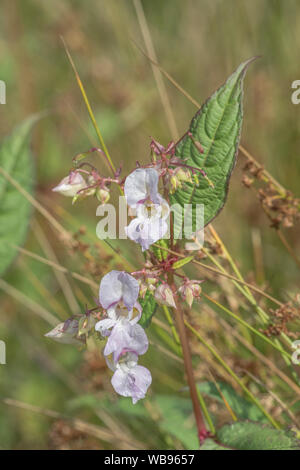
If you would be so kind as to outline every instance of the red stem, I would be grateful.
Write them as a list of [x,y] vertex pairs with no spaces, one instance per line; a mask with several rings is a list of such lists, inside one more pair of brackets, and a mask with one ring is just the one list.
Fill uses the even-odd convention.
[[199,442],[200,446],[209,434],[206,428],[199,401],[196,386],[194,375],[190,349],[185,327],[183,314],[176,291],[176,287],[173,281],[173,274],[170,273],[169,277],[169,281],[172,288],[176,306],[176,309],[174,309],[176,322],[180,339],[183,354],[184,364],[186,374],[190,392],[198,433]]

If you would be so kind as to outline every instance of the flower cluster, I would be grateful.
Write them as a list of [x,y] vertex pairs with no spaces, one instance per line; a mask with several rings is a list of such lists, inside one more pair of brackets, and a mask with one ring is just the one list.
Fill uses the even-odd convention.
[[[174,264],[179,258],[172,254],[157,258],[154,248],[147,253],[144,268],[131,274],[121,271],[113,270],[103,277],[100,285],[98,306],[86,312],[85,315],[74,317],[59,325],[46,335],[57,341],[72,344],[83,344],[91,334],[107,339],[103,352],[107,365],[114,372],[110,383],[119,395],[132,398],[134,404],[145,396],[152,381],[151,374],[148,369],[138,364],[139,357],[148,351],[149,342],[144,330],[139,323],[142,313],[142,308],[138,301],[138,297],[145,298],[146,294],[158,303],[176,309],[179,295],[191,307],[194,300],[199,298],[201,292],[200,281],[190,280],[177,273]],[[198,181],[197,174],[207,177],[203,170],[189,166],[175,155],[176,147],[172,141],[166,148],[153,140],[151,144],[152,162],[144,167],[139,166],[124,179],[120,178],[121,169],[116,171],[112,167],[113,177],[104,177],[99,174],[96,168],[81,159],[96,151],[105,157],[103,151],[94,148],[87,152],[77,155],[73,160],[75,166],[71,172],[52,190],[73,198],[73,203],[78,199],[93,195],[104,205],[110,197],[110,187],[113,182],[124,192],[130,215],[134,217],[125,229],[127,236],[141,247],[142,251],[146,251],[154,244],[166,236],[169,229],[169,217],[170,211],[168,194],[173,193],[184,185]],[[174,281],[171,287],[167,275],[170,271],[182,280],[178,286]],[[201,144],[193,140],[194,145],[202,152]],[[160,181],[163,188],[165,199],[159,192]]]
[[95,329],[104,337],[108,337],[104,350],[104,354],[108,365],[114,372],[111,382],[116,392],[121,395],[127,397],[131,397],[134,404],[140,399],[145,397],[148,388],[152,380],[149,370],[142,366],[138,366],[138,357],[147,351],[149,343],[143,328],[138,324],[142,311],[141,307],[137,300],[139,293],[139,284],[137,280],[128,273],[114,270],[104,276],[100,284],[100,290],[99,295],[100,303],[106,313],[106,318],[102,319],[95,325]]

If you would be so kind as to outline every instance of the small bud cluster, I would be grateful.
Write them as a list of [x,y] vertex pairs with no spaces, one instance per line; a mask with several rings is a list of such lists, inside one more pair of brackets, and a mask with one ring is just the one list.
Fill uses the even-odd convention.
[[277,230],[281,227],[288,228],[293,227],[295,223],[300,217],[300,199],[295,197],[290,191],[287,191],[280,187],[276,181],[271,181],[269,175],[265,172],[264,168],[252,160],[248,160],[243,169],[244,172],[242,180],[245,187],[254,189],[257,193],[260,204],[265,213],[271,222],[271,226]]
[[48,333],[45,336],[63,344],[84,345],[87,338],[93,331],[96,321],[95,317],[90,313],[83,315],[79,315],[71,317],[64,322],[60,323]]
[[284,304],[276,310],[272,309],[269,309],[270,317],[270,321],[266,329],[259,330],[269,338],[278,336],[283,333],[287,336],[293,339],[297,339],[298,335],[294,332],[290,331],[289,324],[291,322],[297,318],[299,318],[300,312],[300,299],[296,297],[295,301],[290,301]]
[[179,288],[179,292],[183,300],[186,301],[190,308],[192,306],[194,299],[199,299],[200,297],[201,292],[201,288],[200,284],[204,281],[190,280],[186,280],[184,284]]
[[95,196],[101,204],[106,204],[110,198],[110,190],[109,186],[112,179],[101,177],[94,169],[90,172],[82,169],[75,169],[70,172],[69,175],[62,179],[60,183],[55,187],[52,190],[61,194],[67,197],[73,197],[72,204],[89,196]]

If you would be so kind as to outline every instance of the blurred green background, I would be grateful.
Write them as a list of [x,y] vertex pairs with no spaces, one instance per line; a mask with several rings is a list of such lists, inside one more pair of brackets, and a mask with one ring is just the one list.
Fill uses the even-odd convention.
[[[60,37],[64,38],[74,59],[92,105],[99,125],[116,166],[123,164],[124,174],[135,166],[136,159],[144,163],[149,157],[150,135],[164,144],[172,139],[149,62],[135,44],[145,48],[132,0],[46,1],[42,0],[2,0],[0,8],[0,78],[7,84],[7,104],[0,106],[0,135],[5,136],[27,116],[44,110],[48,113],[35,127],[32,146],[36,165],[36,198],[56,214],[58,204],[67,210],[58,214],[61,222],[77,230],[84,224],[94,237],[97,220],[95,214],[97,203],[88,201],[71,208],[70,201],[51,193],[51,189],[69,170],[73,156],[92,147],[97,141]],[[223,82],[239,63],[254,55],[262,56],[249,69],[245,82],[244,120],[242,143],[283,185],[299,196],[300,169],[299,140],[300,107],[291,103],[291,83],[300,77],[298,58],[300,45],[300,6],[298,0],[186,0],[142,1],[159,62],[191,96],[201,103]],[[91,377],[96,374],[106,392],[110,392],[109,378],[105,366],[97,364],[93,370],[93,360],[74,348],[52,343],[43,337],[50,327],[21,301],[1,292],[0,337],[7,345],[7,366],[0,366],[0,395],[66,413],[78,410],[70,398],[79,393],[78,382],[88,394],[93,387]],[[299,283],[297,266],[287,253],[260,208],[255,195],[242,186],[241,179],[244,157],[240,156],[231,183],[227,205],[214,224],[242,270],[251,279],[255,279],[257,268],[253,251],[253,234],[259,234],[263,248],[261,261],[265,277],[276,296],[286,301]],[[50,268],[26,257],[19,257],[5,277],[6,281],[37,303],[63,318],[69,307],[60,289],[60,285]],[[0,448],[36,448],[59,447],[49,430],[55,434],[51,420],[44,416],[0,404]],[[167,393],[180,388],[182,365],[168,357],[163,364],[160,352],[153,347],[150,356],[144,360],[157,368],[152,390]],[[196,108],[171,84],[165,81],[180,136],[184,133]],[[38,219],[44,234],[62,264],[84,273],[79,253],[71,258],[42,219]],[[30,231],[27,246],[33,251],[42,253],[42,234]],[[100,255],[100,266],[105,273],[107,266],[118,266],[106,248]],[[135,264],[139,250],[125,241],[121,251]],[[299,230],[289,229],[287,237],[296,252],[300,252]],[[73,284],[75,295],[82,302],[92,294],[87,291],[77,292]],[[105,167],[98,156],[94,156],[97,166],[104,171]],[[81,416],[91,421],[90,411],[83,409]],[[161,446],[159,435],[148,445]]]

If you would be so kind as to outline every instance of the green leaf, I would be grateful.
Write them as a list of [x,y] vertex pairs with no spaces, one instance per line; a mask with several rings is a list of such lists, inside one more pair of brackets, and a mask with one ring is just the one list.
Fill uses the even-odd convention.
[[[19,245],[23,243],[25,239],[31,212],[31,205],[17,189],[0,174],[0,275],[2,275],[12,262],[16,254],[16,250],[12,245]],[[0,148],[0,167],[4,169],[10,175],[28,192],[32,192],[34,175],[33,159],[30,152],[29,145],[29,138],[31,130],[38,117],[34,116],[29,118],[16,128],[14,132],[8,137],[4,139]]]
[[281,430],[277,430],[266,425],[252,422],[236,422],[236,423],[223,426],[217,433],[217,441],[224,445],[237,450],[300,450],[300,443],[296,438],[292,431]]
[[200,450],[231,450],[217,443],[212,439],[209,438],[204,441],[204,443],[200,446]]
[[[224,396],[229,405],[237,417],[242,420],[250,420],[255,421],[266,422],[266,418],[256,405],[251,402],[238,394],[232,387],[232,386],[223,382],[217,382],[221,392]],[[198,384],[197,385],[200,391],[200,392],[216,400],[221,403],[224,403],[222,398],[216,386],[213,382],[203,382]]]
[[[167,240],[163,239],[160,240],[156,242],[156,244],[151,246],[151,249],[156,257],[159,261],[162,261],[166,259],[168,255],[168,250],[167,252],[168,247],[168,243]],[[154,245],[158,245],[162,247],[162,249],[157,246]]]
[[159,421],[159,425],[162,430],[172,435],[181,441],[187,450],[194,450],[199,448],[199,444],[198,440],[196,427],[194,421],[192,406],[191,402],[189,399],[168,395],[159,395],[155,397],[155,403],[163,418]]
[[173,269],[178,269],[182,267],[186,264],[190,262],[194,259],[194,256],[190,256],[179,260],[175,262],[172,266]]
[[[198,185],[187,182],[170,197],[171,203],[177,204],[174,208],[174,235],[179,238],[181,230],[181,224],[180,220],[184,204],[192,204],[192,214],[186,216],[190,221],[190,231],[196,231],[196,204],[204,204],[204,226],[210,223],[217,215],[224,206],[228,190],[229,179],[235,164],[241,132],[243,113],[242,107],[243,91],[243,80],[248,66],[256,58],[251,58],[240,65],[237,69],[228,79],[202,106],[191,121],[189,131],[192,135],[193,139],[186,134],[176,147],[176,155],[182,159],[185,164],[202,169],[207,174],[207,179],[197,172]],[[199,141],[203,149],[203,154],[199,148]],[[203,228],[197,226],[197,230]]]
[[151,323],[152,318],[156,311],[157,305],[156,301],[152,293],[148,290],[146,293],[144,298],[139,300],[140,305],[141,303],[142,311],[142,315],[140,321],[139,319],[139,323],[143,328],[147,328]]

